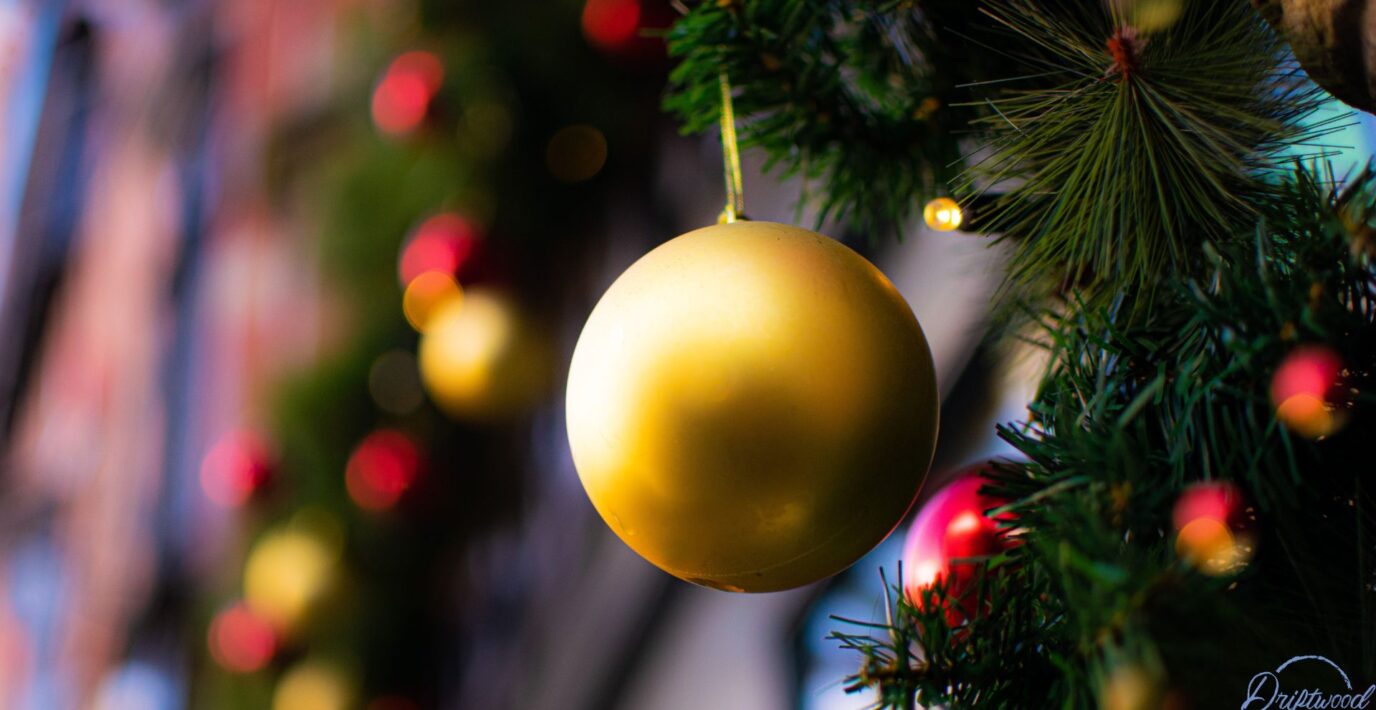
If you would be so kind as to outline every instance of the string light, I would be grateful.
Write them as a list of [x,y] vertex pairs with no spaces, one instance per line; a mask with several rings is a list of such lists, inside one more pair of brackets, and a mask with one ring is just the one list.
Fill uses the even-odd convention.
[[962,224],[964,220],[963,212],[959,204],[954,200],[948,197],[939,197],[927,203],[924,208],[923,213],[924,220],[927,226],[936,231],[947,232],[957,230]]

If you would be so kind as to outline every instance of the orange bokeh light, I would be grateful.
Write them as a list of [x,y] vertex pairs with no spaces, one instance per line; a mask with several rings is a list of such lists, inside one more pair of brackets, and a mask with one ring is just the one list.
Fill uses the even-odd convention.
[[267,446],[258,435],[246,431],[236,431],[225,435],[213,445],[203,458],[200,469],[200,480],[203,492],[211,501],[224,507],[239,507],[245,503],[266,484],[270,476],[270,457]]
[[1212,518],[1202,517],[1187,524],[1179,531],[1176,541],[1177,553],[1198,570],[1208,575],[1226,575],[1240,571],[1250,560],[1253,548],[1247,538],[1236,535],[1223,523]]
[[443,80],[443,65],[434,53],[422,51],[411,51],[398,56],[389,66],[374,90],[371,106],[373,119],[379,130],[391,135],[403,135],[414,131],[425,118],[431,103]]
[[226,670],[237,673],[250,673],[261,669],[271,660],[276,650],[277,640],[272,625],[240,602],[221,611],[212,620],[208,633],[208,648],[215,661]]
[[420,473],[420,458],[418,449],[413,441],[402,433],[391,430],[379,430],[366,437],[355,449],[349,459],[346,469],[346,486],[351,498],[363,509],[377,511],[391,508],[414,483]]
[[417,332],[425,332],[432,317],[442,305],[462,299],[463,291],[449,274],[437,271],[426,271],[410,281],[403,294],[403,312],[407,320]]

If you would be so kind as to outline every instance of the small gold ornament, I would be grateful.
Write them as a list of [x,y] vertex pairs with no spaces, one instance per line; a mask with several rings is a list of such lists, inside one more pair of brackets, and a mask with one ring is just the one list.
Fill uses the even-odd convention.
[[942,232],[949,232],[959,229],[964,220],[963,212],[959,204],[954,200],[948,197],[941,197],[928,202],[925,206],[923,212],[924,220],[928,227],[934,230]]

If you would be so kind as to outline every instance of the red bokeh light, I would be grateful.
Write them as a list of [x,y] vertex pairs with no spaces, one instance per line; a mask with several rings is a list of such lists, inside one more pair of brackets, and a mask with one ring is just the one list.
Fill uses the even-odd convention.
[[588,43],[607,57],[630,69],[656,71],[665,66],[667,55],[664,34],[680,15],[668,0],[586,0],[581,19],[582,30]]
[[203,491],[209,500],[224,507],[237,507],[246,503],[255,493],[266,485],[271,475],[270,455],[267,446],[259,436],[250,432],[238,431],[223,436],[204,456],[200,470],[200,479]]
[[391,508],[414,483],[420,471],[420,458],[418,448],[408,436],[392,430],[379,430],[366,437],[351,454],[346,469],[346,487],[352,500],[363,509],[376,511]]
[[1213,481],[1193,484],[1186,488],[1177,500],[1173,510],[1172,521],[1177,531],[1182,530],[1191,523],[1201,519],[1208,519],[1216,521],[1228,527],[1233,532],[1244,530],[1249,526],[1250,521],[1247,516],[1247,504],[1243,493],[1236,485],[1225,481]]
[[400,55],[389,66],[374,90],[371,107],[374,121],[380,131],[392,135],[404,135],[416,129],[424,119],[429,110],[430,105],[443,80],[443,67],[437,56],[432,53],[423,51],[412,51]]
[[438,271],[458,279],[475,252],[479,239],[477,230],[470,222],[453,213],[441,213],[428,218],[415,231],[414,235],[403,248],[399,264],[400,277],[403,284],[409,284],[418,276],[429,271]]
[[641,6],[639,0],[588,0],[582,14],[582,26],[586,37],[594,45],[607,50],[620,50],[636,39],[641,20]]
[[1339,385],[1343,364],[1339,355],[1330,349],[1322,346],[1303,346],[1296,349],[1285,358],[1274,374],[1271,389],[1272,402],[1277,406],[1296,396],[1310,396],[1323,401],[1329,401]]
[[218,664],[227,670],[237,673],[250,673],[261,669],[271,660],[276,650],[277,642],[275,633],[270,623],[255,614],[244,603],[237,603],[218,613],[211,622],[208,633],[208,645],[211,655]]

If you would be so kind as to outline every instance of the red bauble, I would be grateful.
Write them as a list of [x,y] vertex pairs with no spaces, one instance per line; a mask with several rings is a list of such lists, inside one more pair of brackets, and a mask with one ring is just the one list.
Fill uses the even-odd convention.
[[921,609],[924,591],[944,579],[950,604],[947,609],[947,621],[954,627],[979,613],[979,601],[976,587],[979,559],[998,554],[1011,546],[1011,542],[995,518],[986,515],[986,511],[1004,505],[1007,501],[979,493],[987,481],[982,474],[984,469],[975,468],[964,472],[928,500],[919,511],[907,535],[903,557],[905,593],[911,603]]

